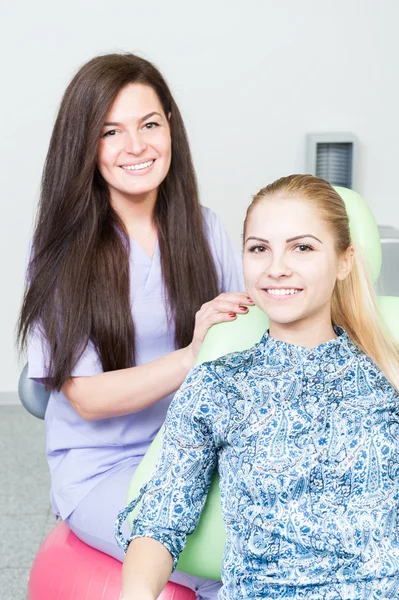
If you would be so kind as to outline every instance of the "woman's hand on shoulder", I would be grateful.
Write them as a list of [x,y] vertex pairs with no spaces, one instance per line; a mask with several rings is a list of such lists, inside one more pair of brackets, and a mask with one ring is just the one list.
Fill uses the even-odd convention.
[[229,292],[221,294],[212,300],[202,305],[195,318],[195,327],[192,342],[187,348],[195,361],[207,332],[214,325],[218,323],[232,321],[236,319],[237,314],[245,314],[248,310],[248,306],[253,306],[254,304],[247,294],[243,292]]

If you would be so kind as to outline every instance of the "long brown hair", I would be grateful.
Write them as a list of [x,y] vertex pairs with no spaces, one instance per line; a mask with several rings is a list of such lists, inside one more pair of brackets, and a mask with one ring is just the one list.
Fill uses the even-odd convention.
[[49,389],[60,389],[68,378],[90,339],[98,352],[104,372],[135,365],[135,330],[130,307],[130,286],[135,284],[129,281],[129,238],[121,220],[111,206],[108,188],[97,168],[98,143],[106,116],[119,91],[131,82],[149,85],[157,94],[166,116],[171,113],[172,160],[169,172],[159,188],[154,217],[157,225],[164,285],[168,294],[169,311],[176,328],[175,341],[177,347],[183,347],[191,342],[196,312],[202,304],[218,294],[216,270],[205,235],[195,175],[183,120],[166,82],[158,70],[149,62],[132,54],[111,54],[93,58],[78,71],[65,92],[54,127],[43,172],[40,205],[37,216],[25,294],[18,324],[18,339],[22,350],[32,327],[39,326],[48,344],[49,354],[46,370]]
[[349,275],[343,280],[337,280],[332,296],[331,307],[331,319],[333,324],[343,327],[358,347],[366,353],[382,371],[399,392],[399,348],[390,335],[384,328],[383,322],[379,314],[369,270],[361,253],[351,238],[349,220],[344,201],[338,193],[326,180],[309,175],[292,175],[279,179],[263,188],[257,193],[248,209],[244,225],[244,232],[249,215],[257,204],[270,198],[280,199],[296,197],[314,205],[323,219],[329,226],[334,238],[337,256],[341,255],[351,246],[355,247],[354,261]]

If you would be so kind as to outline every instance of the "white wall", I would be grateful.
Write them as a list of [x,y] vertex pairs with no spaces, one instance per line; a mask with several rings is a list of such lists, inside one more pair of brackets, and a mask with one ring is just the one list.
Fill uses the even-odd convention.
[[96,54],[119,50],[137,52],[156,63],[166,75],[184,115],[191,141],[203,202],[219,213],[238,246],[243,215],[251,195],[261,186],[282,175],[305,170],[305,132],[352,131],[360,139],[358,191],[366,197],[380,223],[399,226],[399,201],[397,186],[399,123],[398,112],[399,2],[395,0],[200,0],[139,1],[71,0],[64,3],[48,0],[3,3],[1,18],[1,135],[0,152],[2,204],[1,237],[1,274],[3,285],[0,301],[0,391],[16,390],[19,369],[14,344],[14,328],[21,299],[25,254],[37,201],[41,171],[53,122],[63,90],[77,68]]

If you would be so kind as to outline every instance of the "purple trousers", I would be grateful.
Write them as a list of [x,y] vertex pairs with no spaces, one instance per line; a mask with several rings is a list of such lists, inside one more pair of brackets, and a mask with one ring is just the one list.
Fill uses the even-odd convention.
[[[114,538],[113,528],[117,513],[126,505],[128,486],[138,464],[135,463],[122,469],[115,470],[86,496],[66,520],[67,524],[77,537],[87,544],[123,562],[124,552],[117,544]],[[199,600],[216,600],[222,582],[197,577],[185,574],[176,570],[171,576],[170,580],[190,588],[195,591]],[[129,537],[129,531],[125,522],[126,528],[124,532],[125,537]]]

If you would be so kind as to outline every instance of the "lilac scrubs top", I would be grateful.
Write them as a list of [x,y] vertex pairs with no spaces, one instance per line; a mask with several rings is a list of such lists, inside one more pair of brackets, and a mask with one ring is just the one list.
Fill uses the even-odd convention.
[[[172,394],[143,410],[126,416],[102,419],[94,422],[88,422],[82,419],[71,406],[62,392],[52,392],[49,401],[45,417],[47,458],[51,475],[51,503],[56,514],[65,520],[89,492],[112,472],[130,465],[139,463],[164,421],[167,409],[172,399]],[[138,244],[131,240],[130,264],[132,313],[135,325],[137,365],[148,363],[177,349],[174,342],[174,325],[167,322],[167,302],[162,278],[159,247],[157,245],[152,260]],[[202,207],[206,234],[214,260],[221,292],[244,291],[241,262],[238,252],[234,249],[218,217],[210,209]],[[28,349],[29,377],[36,380],[43,379],[45,372],[46,342],[37,330],[30,337]],[[102,372],[101,362],[93,346],[90,342],[73,371],[72,376],[91,376]]]

